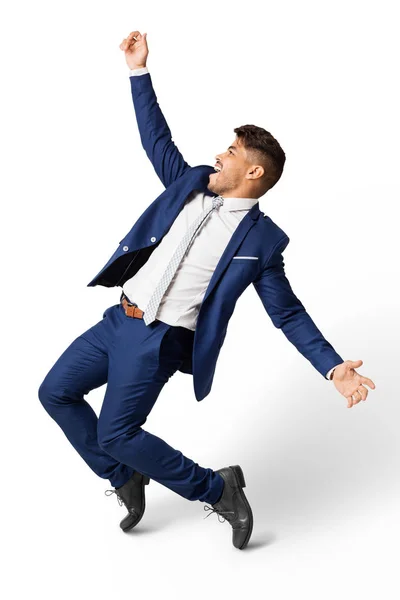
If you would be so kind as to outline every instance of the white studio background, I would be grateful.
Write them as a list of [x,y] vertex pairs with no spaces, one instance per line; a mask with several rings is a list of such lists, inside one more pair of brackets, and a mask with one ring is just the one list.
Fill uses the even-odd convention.
[[[190,598],[249,597],[329,599],[380,595],[386,599],[398,598],[399,480],[400,459],[398,385],[399,292],[398,263],[399,145],[398,32],[395,2],[328,1],[180,2],[85,1],[53,2],[11,2],[1,8],[2,104],[2,383],[2,539],[7,560],[3,596],[12,599],[40,593],[40,598],[110,598],[110,593],[145,597]],[[250,122],[266,128],[278,139],[288,156],[283,177],[276,187],[259,200],[261,209],[278,223],[292,240],[285,252],[286,271],[293,288],[324,335],[345,359],[365,361],[358,371],[376,382],[366,401],[348,410],[346,401],[274,327],[252,285],[239,299],[219,358],[212,391],[201,403],[195,400],[191,376],[177,373],[163,390],[145,426],[204,466],[242,465],[247,482],[246,493],[254,512],[254,533],[246,551],[233,548],[229,523],[220,524],[215,514],[205,520],[202,502],[190,503],[154,481],[147,489],[147,510],[139,527],[127,536],[118,529],[125,510],[103,492],[111,485],[93,474],[41,406],[36,392],[49,369],[72,340],[101,319],[105,308],[119,301],[120,288],[87,287],[143,211],[164,189],[141,146],[131,98],[127,64],[118,44],[134,29],[148,33],[148,65],[158,99],[176,142],[189,164],[212,164],[234,139],[233,128]],[[106,387],[90,392],[88,399],[98,415]]]

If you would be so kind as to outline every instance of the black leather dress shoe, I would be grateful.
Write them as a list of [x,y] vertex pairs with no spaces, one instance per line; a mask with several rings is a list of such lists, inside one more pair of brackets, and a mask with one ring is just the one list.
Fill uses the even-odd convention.
[[114,489],[105,491],[106,496],[116,493],[120,506],[125,505],[128,510],[128,513],[120,523],[121,529],[125,532],[129,531],[139,523],[145,511],[145,493],[144,486],[150,482],[149,477],[135,471],[129,480],[121,487]]
[[224,486],[221,498],[214,504],[210,506],[204,506],[204,510],[212,510],[207,517],[214,512],[221,516],[231,524],[233,530],[232,537],[232,542],[235,547],[239,549],[244,549],[249,542],[253,527],[253,517],[251,508],[242,488],[246,487],[243,471],[239,465],[236,465],[223,468],[215,471],[221,475],[224,480]]

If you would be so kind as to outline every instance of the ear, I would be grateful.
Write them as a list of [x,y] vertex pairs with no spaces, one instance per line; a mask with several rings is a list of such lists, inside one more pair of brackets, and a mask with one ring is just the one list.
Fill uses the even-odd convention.
[[264,174],[264,168],[260,165],[252,165],[248,170],[246,177],[246,178],[251,179],[257,179],[261,178]]

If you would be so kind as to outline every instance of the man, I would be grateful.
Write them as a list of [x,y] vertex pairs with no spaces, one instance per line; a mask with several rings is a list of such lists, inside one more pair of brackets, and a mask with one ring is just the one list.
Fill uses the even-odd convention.
[[[119,502],[127,507],[128,513],[119,526],[127,532],[138,524],[145,510],[145,486],[152,478],[185,498],[210,503],[205,507],[232,525],[232,541],[235,548],[245,549],[252,533],[253,519],[251,508],[243,490],[246,484],[241,466],[234,465],[215,470],[203,467],[142,427],[163,386],[176,371],[193,374],[195,397],[200,402],[210,391],[218,357],[237,299],[252,282],[272,321],[324,377],[331,379],[350,407],[368,396],[364,383],[375,389],[373,382],[354,371],[363,361],[344,361],[324,337],[293,292],[285,275],[282,254],[290,239],[271,219],[260,211],[258,199],[279,181],[286,156],[275,138],[264,129],[251,125],[235,128],[237,137],[226,151],[216,156],[216,168],[206,165],[190,167],[171,139],[171,133],[158,104],[146,63],[148,54],[147,35],[134,30],[120,45],[129,67],[132,96],[142,144],[165,188],[164,192],[150,205],[123,239],[108,262],[87,286],[122,287],[121,301],[105,310],[102,320],[74,340],[50,370],[39,389],[40,401],[91,469],[100,477],[109,479]],[[106,383],[107,387],[99,418],[84,399],[84,394]]]

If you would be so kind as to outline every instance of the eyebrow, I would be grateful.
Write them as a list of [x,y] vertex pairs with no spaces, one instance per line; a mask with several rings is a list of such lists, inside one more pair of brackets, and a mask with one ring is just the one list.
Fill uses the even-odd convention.
[[236,152],[236,148],[232,146],[230,146],[229,145],[228,150],[231,149],[235,152]]

